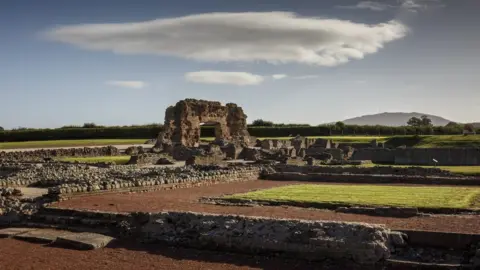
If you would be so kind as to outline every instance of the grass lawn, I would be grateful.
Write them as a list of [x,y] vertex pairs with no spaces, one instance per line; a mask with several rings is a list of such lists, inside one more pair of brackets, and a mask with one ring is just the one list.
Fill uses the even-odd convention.
[[[427,135],[425,136],[394,136],[390,137],[386,136],[310,136],[307,138],[320,138],[329,139],[339,143],[367,143],[374,139],[380,142],[384,142],[395,147],[403,145],[411,147],[425,148],[438,147],[480,147],[480,135],[471,135],[467,136],[457,135]],[[55,147],[97,146],[102,145],[142,144],[147,140],[147,139],[93,139],[89,140],[63,140],[41,141],[15,142],[0,142],[0,149],[42,148]],[[293,137],[270,137],[258,139],[271,139],[288,140]],[[213,141],[214,137],[202,137],[201,141]]]
[[81,163],[88,163],[109,162],[114,162],[119,165],[121,165],[125,164],[130,160],[130,156],[102,156],[98,157],[62,157],[57,159],[57,160],[64,161],[73,162],[77,161]]
[[231,195],[225,198],[230,198],[273,201],[286,202],[327,203],[339,203],[351,205],[376,206],[426,207],[433,208],[480,208],[480,188],[460,187],[417,187],[395,186],[361,185],[345,185],[301,184],[256,191],[243,194],[237,194]]
[[15,142],[0,142],[0,149],[11,149],[34,148],[39,148],[62,147],[68,147],[87,146],[110,145],[135,144],[142,144],[148,139],[92,139],[90,140],[63,140],[41,141],[37,141]]
[[421,148],[444,147],[480,147],[480,135],[470,135],[466,136],[458,135],[436,135],[434,136],[423,136],[422,140],[415,147]]
[[[376,139],[380,142],[382,142],[386,141],[389,137],[381,136],[308,136],[308,138],[320,138],[333,140],[334,142],[345,143],[366,143],[370,142],[375,139]],[[266,139],[287,140],[294,138],[295,137],[259,137],[258,139],[262,140]],[[203,141],[212,141],[216,138],[212,137],[204,137],[200,139]]]
[[422,148],[429,148],[462,147],[480,147],[480,135],[470,135],[466,136],[460,135],[426,135],[422,136],[395,136],[389,137],[386,141],[388,145],[397,146],[405,145],[409,147]]
[[[453,173],[463,174],[468,175],[480,175],[480,166],[437,166],[436,168],[452,172]],[[363,164],[365,165],[360,165],[360,167],[368,167],[383,166],[402,167],[406,168],[407,167],[415,167],[430,168],[434,168],[434,166],[418,166],[398,165],[390,165],[370,164]],[[345,165],[348,166],[354,166],[352,165]]]

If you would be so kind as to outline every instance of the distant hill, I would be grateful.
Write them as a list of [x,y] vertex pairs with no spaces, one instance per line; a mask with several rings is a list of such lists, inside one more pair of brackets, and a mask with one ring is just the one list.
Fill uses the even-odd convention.
[[405,125],[410,118],[415,117],[419,118],[423,115],[427,115],[431,119],[434,126],[444,126],[451,122],[450,120],[437,116],[433,115],[419,113],[415,112],[410,113],[394,112],[392,113],[388,112],[383,113],[370,115],[366,115],[349,119],[344,120],[343,122],[348,125],[373,125],[396,126],[401,126]]

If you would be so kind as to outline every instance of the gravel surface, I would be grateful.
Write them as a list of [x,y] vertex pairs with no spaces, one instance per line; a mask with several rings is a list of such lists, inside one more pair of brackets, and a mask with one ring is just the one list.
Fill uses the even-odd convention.
[[292,207],[274,206],[256,206],[252,207],[242,206],[224,206],[199,203],[198,198],[206,196],[218,196],[226,194],[230,194],[293,184],[298,184],[298,182],[256,180],[252,181],[228,183],[209,186],[150,192],[143,193],[111,194],[83,197],[78,197],[55,204],[63,208],[121,212],[144,211],[156,212],[169,210],[227,214],[235,214],[251,216],[261,216],[281,218],[295,218],[311,220],[331,220],[385,224],[392,229],[401,229],[473,233],[480,233],[480,216],[476,215],[466,216],[452,216],[438,215],[426,217],[399,218],[379,217],[355,214],[337,213],[330,211]]
[[148,270],[167,269],[171,270],[196,269],[222,270],[239,269],[297,269],[301,270],[314,269],[343,269],[325,263],[301,261],[277,257],[273,258],[216,252],[177,248],[173,248],[151,245],[127,245],[120,243],[114,244],[106,248],[89,251],[80,251],[60,248],[30,243],[12,239],[0,239],[0,269],[7,270],[42,269],[42,270],[101,269],[129,270],[136,269]]

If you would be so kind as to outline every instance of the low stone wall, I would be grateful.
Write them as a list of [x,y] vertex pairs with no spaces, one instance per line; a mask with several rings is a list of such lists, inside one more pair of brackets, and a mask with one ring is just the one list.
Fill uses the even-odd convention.
[[458,165],[475,166],[480,165],[480,148],[428,148],[424,149],[420,148],[411,148],[407,149],[395,149],[395,164],[406,165],[412,164],[425,165],[435,165],[434,159],[438,161],[438,165]]
[[[395,164],[404,165],[423,165],[458,166],[462,165],[467,166],[475,166],[480,165],[480,148],[418,148],[396,149],[367,148],[355,150],[351,159],[356,160],[370,160],[375,163]],[[438,163],[433,162],[434,158]]]
[[42,149],[31,151],[5,152],[4,151],[0,152],[0,159],[11,160],[27,160],[48,158],[66,156],[90,157],[101,156],[115,156],[120,154],[120,151],[116,147],[110,146],[105,147],[79,148],[70,148],[48,149]]
[[126,164],[133,165],[131,164],[144,165],[149,165],[170,164],[174,164],[174,162],[169,156],[164,154],[148,153],[142,153],[144,154],[139,154],[131,156],[130,160]]
[[260,168],[251,166],[243,168],[242,167],[234,168],[227,170],[219,170],[203,171],[196,173],[181,173],[168,175],[152,175],[152,177],[140,179],[115,179],[109,180],[84,182],[76,184],[61,184],[48,189],[48,195],[61,196],[85,193],[91,193],[108,192],[139,188],[143,190],[146,188],[151,189],[160,189],[167,186],[184,184],[189,185],[204,182],[228,182],[249,179],[257,179],[259,174]]
[[141,228],[142,240],[148,242],[157,242],[203,249],[218,249],[236,251],[256,254],[261,252],[270,253],[282,253],[291,256],[314,260],[332,259],[343,260],[352,260],[357,263],[364,264],[373,264],[388,258],[390,254],[390,231],[383,226],[360,223],[352,223],[328,221],[315,221],[280,219],[274,219],[228,215],[219,215],[195,213],[173,212],[163,212],[151,215],[148,223]]
[[36,213],[43,203],[42,199],[24,199],[14,196],[0,196],[0,224],[8,224],[20,222],[35,213]]
[[313,146],[307,149],[306,150],[306,155],[311,156],[315,158],[316,155],[320,155],[324,153],[327,153],[331,155],[334,160],[342,160],[344,157],[344,153],[342,149],[333,148],[329,148],[313,147]]
[[475,244],[480,243],[480,234],[455,233],[447,232],[418,231],[408,230],[401,230],[408,238],[409,245],[415,246],[426,247],[431,247],[449,249],[468,250],[471,246]]
[[406,175],[429,176],[453,176],[456,175],[448,171],[442,170],[438,168],[433,168],[411,167],[406,168],[398,167],[386,166],[364,167],[352,167],[330,166],[305,166],[289,165],[279,164],[273,167],[278,172],[287,172],[310,173],[322,173],[341,174],[345,173],[354,174],[364,174],[387,175]]
[[361,174],[338,174],[316,173],[311,173],[307,174],[294,172],[279,172],[277,173],[263,173],[260,178],[265,179],[283,181],[300,181],[311,182],[334,183],[357,183],[380,184],[411,184],[434,185],[448,185],[471,186],[476,186],[480,185],[480,178],[458,177],[434,177],[399,175],[383,175]]
[[353,160],[369,160],[375,163],[386,164],[394,164],[395,162],[395,149],[372,148],[365,148],[361,149],[355,149],[355,150],[351,158]]

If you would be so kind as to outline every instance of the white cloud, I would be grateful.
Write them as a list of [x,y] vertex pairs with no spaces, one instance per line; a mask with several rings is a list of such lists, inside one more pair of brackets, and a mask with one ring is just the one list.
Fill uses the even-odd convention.
[[238,62],[263,61],[276,64],[289,62],[325,66],[333,66],[345,63],[353,59],[363,59],[366,55],[375,53],[387,43],[404,37],[408,30],[401,22],[393,21],[377,24],[364,24],[343,20],[312,17],[302,17],[290,12],[247,12],[245,13],[210,13],[132,23],[87,24],[64,26],[48,30],[45,35],[50,39],[74,45],[85,49],[109,51],[124,54],[142,54],[167,55],[204,61],[234,61]]
[[115,86],[127,88],[137,89],[141,89],[147,86],[148,85],[144,82],[140,81],[120,81],[116,80],[114,81],[107,81],[106,84],[111,86]]
[[276,80],[283,79],[287,77],[287,75],[285,74],[276,74],[272,75],[272,78]]
[[374,11],[384,11],[388,9],[404,9],[412,12],[416,12],[419,10],[426,9],[429,7],[444,7],[444,4],[438,4],[439,0],[397,0],[397,3],[392,5],[384,2],[366,1],[361,1],[355,5],[345,6],[336,6],[337,8],[352,9],[368,9]]
[[374,11],[383,11],[389,8],[395,7],[394,6],[384,3],[369,1],[363,1],[356,4],[357,5],[343,6],[336,6],[337,8],[352,9],[368,9]]
[[248,85],[256,85],[261,84],[264,80],[263,76],[253,74],[245,72],[232,72],[214,71],[206,70],[204,71],[190,72],[185,74],[185,79],[191,82],[211,84],[229,84],[241,86]]
[[292,77],[295,79],[312,79],[317,78],[320,76],[318,75],[304,75],[300,76]]

